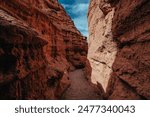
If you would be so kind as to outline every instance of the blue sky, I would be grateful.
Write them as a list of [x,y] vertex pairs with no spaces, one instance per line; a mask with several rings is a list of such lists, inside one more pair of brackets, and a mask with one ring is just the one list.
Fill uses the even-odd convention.
[[75,25],[78,29],[84,36],[88,36],[88,26],[87,17],[87,13],[89,2],[91,0],[59,0],[59,1],[63,6],[66,10],[67,12],[71,17],[75,24]]

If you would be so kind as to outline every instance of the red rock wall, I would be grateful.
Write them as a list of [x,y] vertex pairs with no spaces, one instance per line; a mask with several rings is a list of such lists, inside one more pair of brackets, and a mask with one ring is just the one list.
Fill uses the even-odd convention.
[[110,0],[111,4],[115,7],[115,14],[113,20],[113,29],[112,27],[113,34],[113,38],[116,42],[118,45],[118,50],[116,58],[114,63],[113,64],[113,71],[111,79],[107,88],[108,98],[109,99],[150,99],[150,71],[149,73],[150,67],[150,14],[150,1],[148,0]]
[[[86,40],[75,27],[71,19],[66,13],[62,6],[59,4],[57,0],[53,1],[45,0],[6,0],[0,2],[0,88],[0,98],[3,99],[58,99],[69,85],[68,72],[71,68],[79,68],[88,67],[86,65],[87,61],[86,57],[87,53],[87,45]],[[5,62],[10,64],[8,67]],[[9,58],[8,60],[5,58]]]

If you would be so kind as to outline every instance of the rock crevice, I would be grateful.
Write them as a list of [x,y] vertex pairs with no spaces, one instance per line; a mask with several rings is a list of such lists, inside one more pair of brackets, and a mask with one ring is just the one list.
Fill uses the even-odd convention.
[[[149,72],[150,64],[149,65],[150,58],[149,54],[150,50],[149,46],[150,34],[150,4],[150,0],[133,0],[129,1],[119,0],[91,0],[91,4],[90,4],[88,17],[89,19],[89,29],[90,33],[89,40],[90,38],[89,47],[89,51],[88,56],[93,69],[92,79],[96,79],[97,82],[101,83],[106,92],[107,99],[150,99],[150,76]],[[105,68],[100,65],[99,62],[100,61],[110,61],[104,63],[108,64],[108,62],[111,67],[111,71],[109,71]],[[105,9],[101,8],[105,2],[111,6],[106,8],[110,8],[113,10],[106,10],[107,11],[105,14]],[[109,39],[105,38],[103,35],[106,31],[110,32]],[[109,54],[105,52],[109,46],[112,48]],[[98,56],[99,61],[97,61],[95,55],[99,55]],[[98,46],[100,51],[96,52]],[[104,48],[102,46],[102,42],[106,42],[103,44]],[[98,10],[98,6],[99,6],[101,10]],[[109,17],[107,21],[105,17]],[[112,23],[106,23],[106,21],[111,22]],[[107,54],[110,57],[106,58]],[[105,78],[109,79],[106,82]],[[110,30],[105,31],[107,28],[106,27]],[[94,60],[91,60],[93,56]],[[104,51],[105,53],[102,57]],[[108,75],[106,76],[106,72]]]

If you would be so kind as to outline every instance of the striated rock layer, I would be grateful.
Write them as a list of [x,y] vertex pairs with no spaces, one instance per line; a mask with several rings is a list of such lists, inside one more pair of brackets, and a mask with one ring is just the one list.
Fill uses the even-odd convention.
[[86,58],[87,52],[88,46],[87,48],[86,38],[81,35],[79,31],[75,27],[73,22],[71,19],[66,13],[62,6],[58,2],[57,0],[5,0],[0,2],[0,99],[59,99],[63,93],[70,84],[68,75],[68,71],[74,69],[82,68],[86,67],[86,70],[90,70],[90,67],[88,67],[88,62]]
[[[97,77],[93,79],[101,83],[106,92],[107,99],[150,99],[150,75],[149,71],[150,67],[150,42],[149,44],[150,36],[150,0],[127,0],[129,1],[122,0],[91,0],[91,4],[89,8],[89,30],[90,32],[89,57],[91,65],[94,66],[92,78]],[[105,38],[101,32],[106,32],[107,26],[110,32],[109,38]],[[110,4],[112,5],[104,9],[101,6],[102,3],[106,6]],[[111,70],[107,70],[106,67],[102,66],[101,63],[109,66]],[[112,48],[110,49],[114,51],[111,51],[108,55],[107,52],[108,48]],[[100,47],[101,52],[97,52],[98,47]],[[112,17],[108,15],[112,13]],[[105,42],[114,42],[112,43],[107,43]],[[103,44],[105,46],[101,49]],[[105,19],[109,16],[109,19]],[[109,21],[111,23],[105,23]],[[106,74],[109,73],[106,78]],[[114,16],[113,13],[113,9],[114,9]],[[109,10],[110,7],[112,10]],[[109,81],[105,79],[109,79]],[[102,53],[105,52],[105,54]]]

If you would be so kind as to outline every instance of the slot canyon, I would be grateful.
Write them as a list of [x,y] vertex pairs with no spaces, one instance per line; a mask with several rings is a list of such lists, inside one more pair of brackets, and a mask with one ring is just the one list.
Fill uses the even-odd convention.
[[64,8],[58,0],[0,0],[0,99],[3,100],[114,100],[118,99],[123,100],[137,100],[150,99],[150,40],[150,0],[90,0],[87,16],[88,20],[88,30],[89,32],[88,37],[84,36],[76,27],[73,21]]

